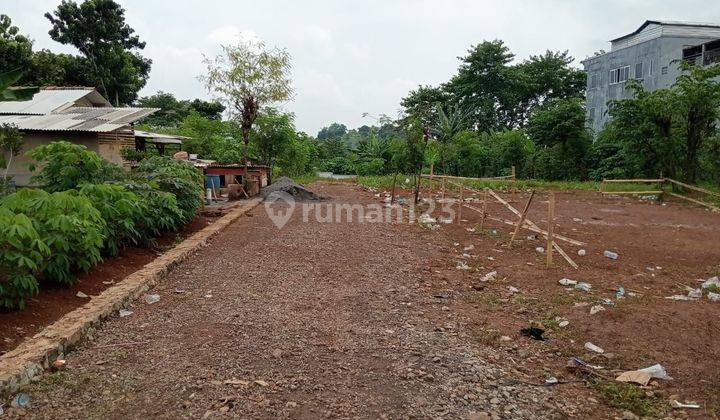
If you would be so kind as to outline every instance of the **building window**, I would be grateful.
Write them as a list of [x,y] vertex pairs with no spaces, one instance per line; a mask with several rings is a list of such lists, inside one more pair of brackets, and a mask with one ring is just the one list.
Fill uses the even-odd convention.
[[640,63],[636,63],[635,68],[635,79],[643,79],[643,64],[641,61]]
[[667,75],[668,73],[668,68],[669,67],[665,66],[661,68],[661,74],[663,75]]
[[617,68],[610,71],[610,85],[615,84],[622,83],[628,80],[630,67],[626,66],[624,67]]

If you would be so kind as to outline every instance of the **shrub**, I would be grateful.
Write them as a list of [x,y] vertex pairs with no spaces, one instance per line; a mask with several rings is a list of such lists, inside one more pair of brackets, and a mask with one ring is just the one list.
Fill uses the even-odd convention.
[[[64,191],[78,187],[81,183],[97,183],[124,178],[126,175],[124,170],[118,166],[108,163],[99,155],[89,150],[84,146],[63,141],[59,141],[37,147],[29,151],[28,155],[36,161],[41,167],[38,173],[31,179],[50,192]],[[35,170],[36,166],[32,165],[30,170]]]
[[42,239],[35,228],[32,220],[24,214],[15,214],[7,208],[0,207],[0,309],[24,308],[26,297],[37,293],[38,287],[35,275],[40,269],[44,260],[49,255],[50,250]]
[[103,249],[106,254],[114,256],[126,245],[137,245],[140,241],[141,235],[136,226],[143,217],[143,213],[147,212],[146,206],[141,205],[139,197],[131,191],[126,190],[123,186],[115,184],[84,184],[79,189],[80,195],[89,199],[94,207],[98,210],[105,222],[105,228],[103,234],[105,238]]
[[44,262],[41,270],[45,279],[62,284],[72,284],[74,280],[73,272],[77,270],[87,270],[101,260],[100,251],[103,245],[103,233],[106,224],[98,211],[87,198],[78,196],[76,191],[56,192],[51,194],[45,191],[36,189],[23,189],[0,200],[0,206],[16,214],[23,214],[30,218],[41,239],[50,250],[49,256]]
[[166,157],[156,156],[144,160],[138,165],[137,173],[147,180],[154,182],[159,186],[160,190],[174,194],[177,201],[177,205],[180,209],[182,213],[182,218],[181,222],[188,222],[194,218],[197,210],[202,204],[203,180],[203,176],[190,162],[171,159]]
[[157,184],[135,181],[131,181],[123,184],[124,187],[138,196],[141,209],[140,212],[140,217],[136,222],[136,228],[139,234],[140,240],[146,245],[150,244],[154,238],[165,232],[176,230],[182,223],[183,219],[183,214],[178,206],[176,198],[174,194],[168,192],[160,191]]

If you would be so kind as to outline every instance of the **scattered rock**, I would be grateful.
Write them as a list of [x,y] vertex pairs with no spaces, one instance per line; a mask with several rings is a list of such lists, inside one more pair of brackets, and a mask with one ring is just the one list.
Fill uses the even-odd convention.
[[89,298],[89,296],[81,291],[79,291],[76,293],[76,297],[81,298]]

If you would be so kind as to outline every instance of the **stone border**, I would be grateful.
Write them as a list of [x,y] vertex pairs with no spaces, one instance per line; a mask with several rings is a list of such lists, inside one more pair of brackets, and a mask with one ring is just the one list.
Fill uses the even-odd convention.
[[59,355],[64,355],[81,341],[90,330],[151,288],[166,276],[172,267],[185,260],[195,252],[206,245],[210,239],[233,222],[262,202],[261,198],[256,198],[241,204],[215,222],[199,231],[173,248],[92,299],[87,303],[67,314],[31,338],[23,341],[19,346],[0,357],[0,396],[14,393],[44,371],[49,368]]

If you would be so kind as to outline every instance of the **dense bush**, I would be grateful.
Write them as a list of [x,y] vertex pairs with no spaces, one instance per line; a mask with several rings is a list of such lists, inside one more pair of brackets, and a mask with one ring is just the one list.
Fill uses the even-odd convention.
[[[84,183],[97,183],[122,178],[126,175],[121,167],[109,163],[96,153],[89,150],[85,146],[63,141],[59,141],[37,147],[28,152],[28,156],[34,159],[40,167],[38,173],[31,180],[50,192],[64,191],[75,188]],[[33,165],[30,170],[35,170],[37,165]]]
[[156,183],[162,191],[171,193],[177,198],[177,205],[180,209],[182,213],[182,222],[188,222],[194,218],[197,210],[202,205],[203,178],[199,170],[187,161],[174,160],[166,157],[156,156],[144,160],[137,166],[137,174],[150,181]]
[[50,193],[36,189],[23,189],[0,200],[0,206],[6,210],[15,214],[23,214],[31,219],[40,238],[51,251],[43,263],[42,270],[43,279],[62,284],[73,284],[75,271],[88,269],[101,260],[101,250],[103,246],[103,233],[107,225],[98,211],[87,198],[78,195],[76,191],[70,191]]
[[137,245],[141,239],[141,233],[136,227],[143,217],[147,210],[141,203],[137,195],[127,190],[123,186],[114,184],[83,184],[79,190],[80,195],[86,197],[99,212],[105,222],[103,251],[108,255],[115,256],[125,245]]
[[126,189],[139,197],[141,206],[140,217],[137,221],[135,228],[138,230],[140,239],[146,245],[152,242],[152,239],[160,235],[165,232],[176,230],[182,223],[184,217],[182,212],[177,203],[176,197],[172,193],[161,191],[155,183],[135,182],[130,181],[123,184]]
[[23,308],[26,297],[37,293],[38,285],[35,275],[41,268],[50,251],[38,232],[35,228],[33,221],[27,216],[23,214],[17,214],[4,207],[0,207],[0,309]]

